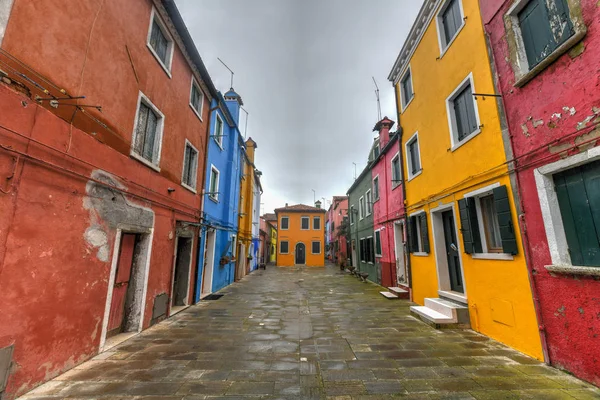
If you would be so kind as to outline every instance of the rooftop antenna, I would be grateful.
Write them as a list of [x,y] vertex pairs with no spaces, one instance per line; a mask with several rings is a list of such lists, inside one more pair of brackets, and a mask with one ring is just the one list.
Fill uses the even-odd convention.
[[216,58],[229,70],[231,74],[230,81],[230,87],[233,88],[233,86],[234,72],[218,57]]
[[240,109],[244,111],[246,115],[245,123],[244,136],[244,140],[246,139],[247,133],[248,119],[249,115],[248,111],[244,109],[244,108],[240,106]]
[[316,191],[314,189],[310,189],[313,191],[313,205],[316,201]]
[[356,171],[357,164],[353,162],[354,168],[354,180],[358,179],[357,178]]
[[376,90],[375,91],[377,102],[378,120],[379,122],[382,118],[381,113],[380,96],[379,92],[380,92],[376,81],[374,77],[372,77]]

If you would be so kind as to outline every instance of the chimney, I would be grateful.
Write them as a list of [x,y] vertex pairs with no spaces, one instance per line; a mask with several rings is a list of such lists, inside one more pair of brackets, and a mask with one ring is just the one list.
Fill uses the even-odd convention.
[[287,208],[288,207],[288,203],[285,203],[285,207]]
[[240,96],[231,88],[228,92],[224,94],[225,103],[231,114],[236,124],[240,130],[239,123],[240,108],[243,106],[243,102]]
[[315,203],[315,207],[320,209],[321,207],[321,203],[322,205],[321,201],[317,200]]
[[254,164],[255,152],[256,147],[257,149],[257,145],[256,143],[252,138],[248,138],[245,143],[246,149],[246,153],[250,163]]
[[389,132],[395,123],[394,121],[385,116],[382,120],[377,123],[372,131],[378,131],[380,140],[380,147],[382,148],[389,142],[390,138]]

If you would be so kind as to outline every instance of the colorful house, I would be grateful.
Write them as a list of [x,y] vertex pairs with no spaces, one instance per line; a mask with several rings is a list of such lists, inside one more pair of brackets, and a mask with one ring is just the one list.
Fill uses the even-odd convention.
[[493,58],[501,103],[504,107],[508,129],[504,138],[512,144],[512,153],[507,153],[519,185],[520,219],[524,234],[525,246],[539,318],[545,361],[600,386],[600,355],[598,341],[600,330],[600,247],[598,210],[600,206],[598,179],[600,172],[600,150],[598,146],[600,115],[600,92],[598,88],[598,74],[600,39],[598,2],[593,0],[515,1],[480,1],[481,11]]
[[270,238],[269,243],[270,250],[269,251],[269,257],[266,262],[269,263],[276,262],[277,246],[277,216],[273,213],[266,213],[263,217],[267,225],[267,229],[269,238]]
[[402,180],[402,156],[399,150],[400,132],[390,132],[395,122],[386,117],[376,124],[373,130],[379,134],[378,141],[372,165],[372,183],[373,213],[375,258],[381,269],[381,285],[387,287],[397,287],[405,291],[409,289],[408,261],[405,246],[405,221],[404,198]]
[[499,109],[477,0],[425,1],[389,76],[397,92],[399,123],[402,133],[400,141],[403,155],[407,221],[411,268],[412,300],[421,305],[410,308],[425,321],[435,325],[449,324],[467,326],[538,359],[544,358],[518,221],[518,206],[513,195],[513,177],[508,168]]
[[330,261],[331,261],[337,264],[346,263],[349,256],[346,236],[340,234],[340,228],[343,228],[343,224],[348,218],[348,196],[333,196],[331,204],[327,212],[327,220],[329,228],[327,232],[330,251]]
[[320,203],[317,201],[317,207],[313,207],[301,204],[283,207],[275,210],[278,223],[278,246],[276,266],[288,266],[303,265],[311,267],[323,267],[325,264],[325,254],[324,250],[325,234],[324,223],[326,211],[320,208]]
[[200,243],[201,250],[198,254],[198,271],[195,297],[196,301],[232,283],[235,277],[235,246],[238,227],[238,218],[239,196],[241,173],[241,163],[243,150],[243,140],[238,128],[239,109],[242,100],[229,95],[227,101],[220,93],[213,100],[211,107],[210,138],[207,142],[208,159],[206,165],[206,175],[204,190],[204,202]]

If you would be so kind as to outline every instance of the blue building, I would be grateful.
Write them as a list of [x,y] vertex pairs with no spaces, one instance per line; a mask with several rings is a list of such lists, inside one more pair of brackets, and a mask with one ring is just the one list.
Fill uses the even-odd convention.
[[235,252],[237,240],[239,203],[240,199],[240,183],[242,176],[242,159],[244,150],[244,142],[238,127],[240,108],[243,104],[241,97],[231,89],[224,96],[220,93],[212,100],[211,109],[210,135],[207,147],[206,179],[204,188],[202,224],[199,249],[195,301],[232,283],[235,278]]

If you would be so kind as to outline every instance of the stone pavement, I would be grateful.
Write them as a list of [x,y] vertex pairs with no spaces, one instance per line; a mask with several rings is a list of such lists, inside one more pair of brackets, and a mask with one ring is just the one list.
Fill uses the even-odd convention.
[[599,399],[600,390],[469,330],[436,330],[409,315],[409,302],[405,300],[387,300],[379,295],[380,287],[369,283],[362,283],[335,268],[278,268],[271,266],[265,271],[258,271],[222,291],[223,297],[194,306],[29,393],[21,399],[133,399],[180,400],[257,398],[264,399],[388,399],[402,397],[414,399]]

